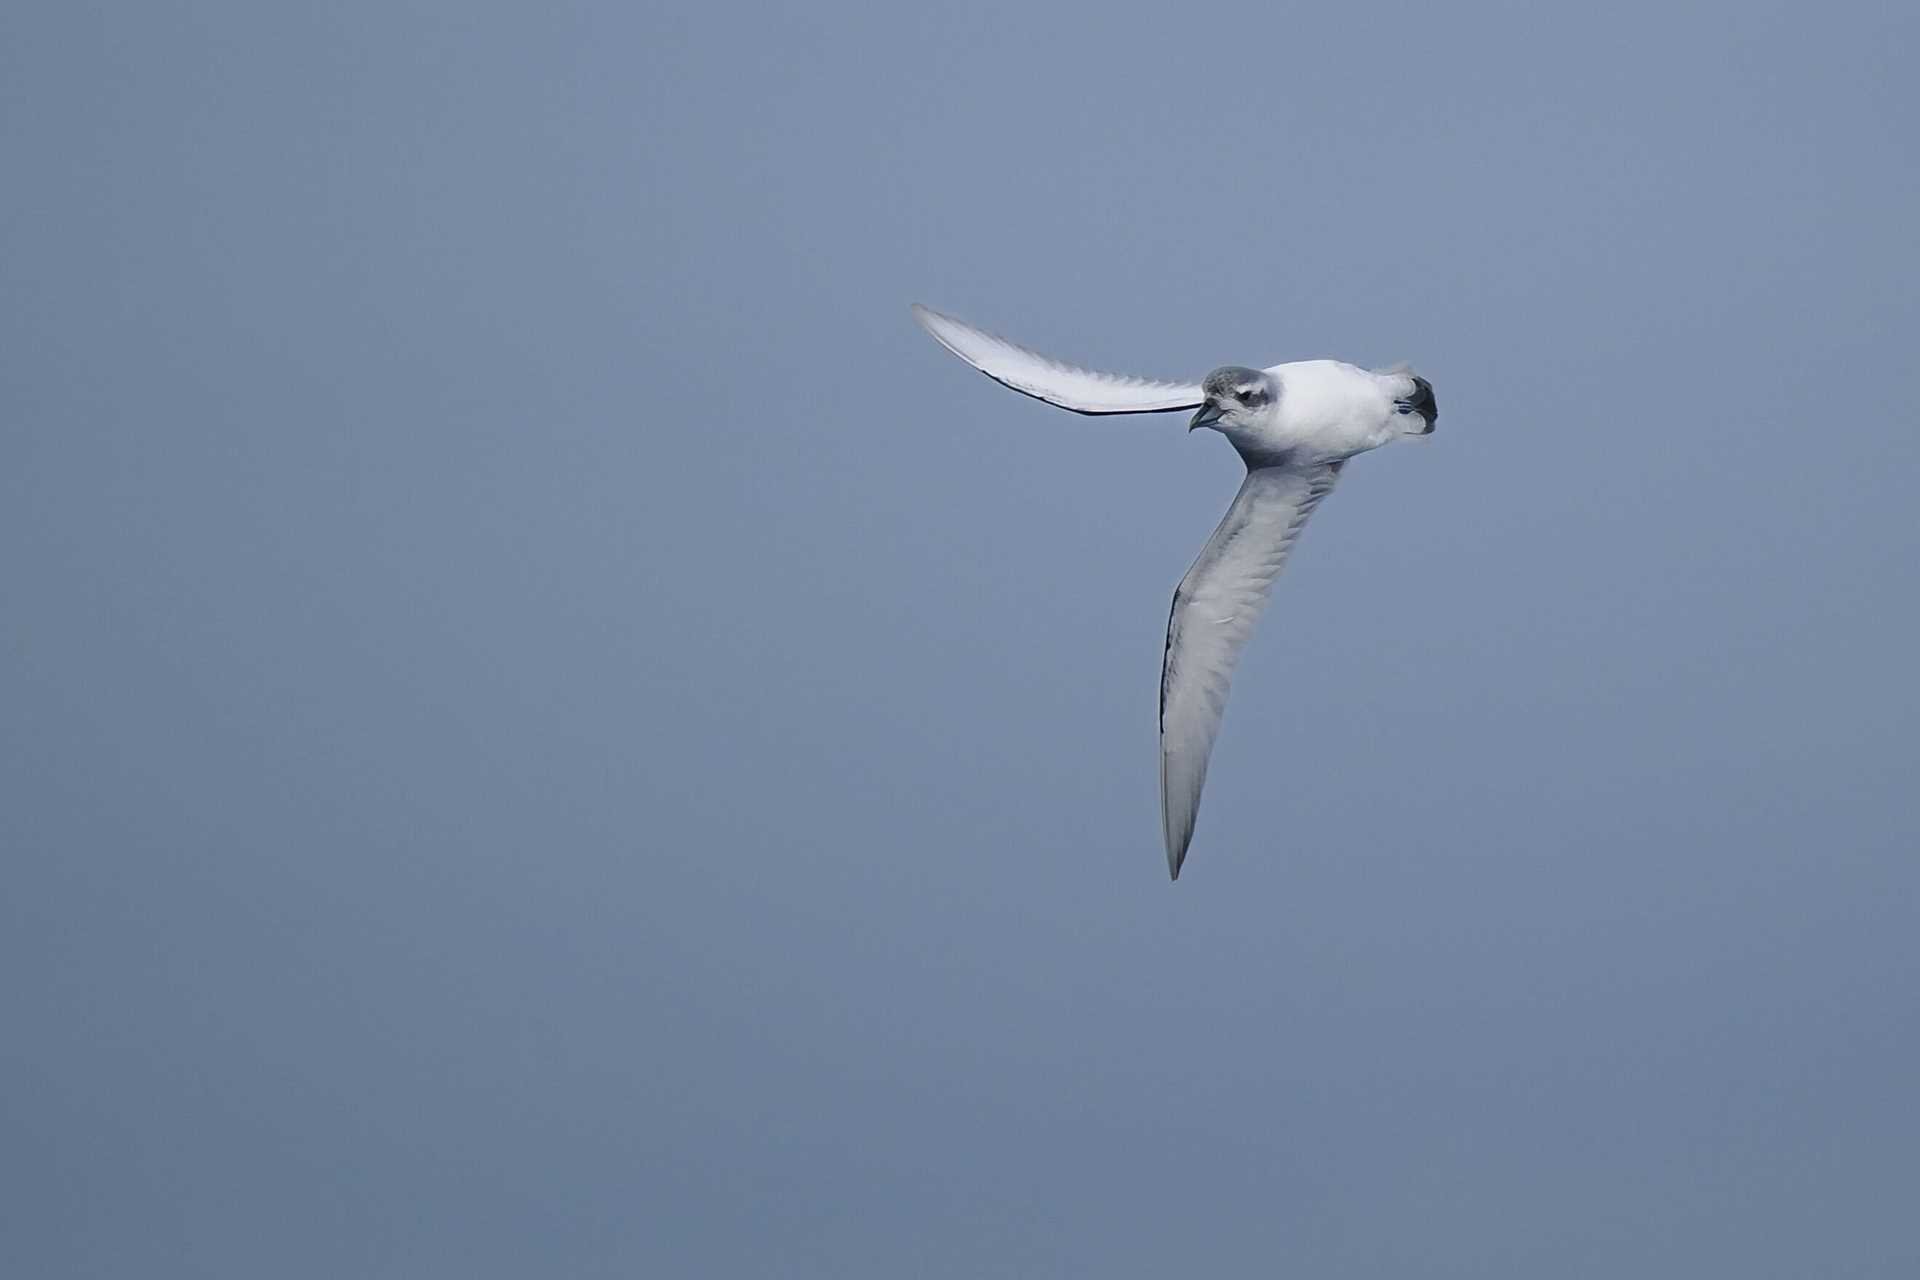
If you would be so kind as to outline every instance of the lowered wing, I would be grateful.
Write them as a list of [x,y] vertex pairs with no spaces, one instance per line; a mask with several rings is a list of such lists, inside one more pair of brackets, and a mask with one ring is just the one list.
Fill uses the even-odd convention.
[[1213,743],[1220,728],[1234,668],[1299,533],[1316,506],[1333,489],[1341,463],[1252,467],[1228,512],[1176,590],[1170,614],[1161,688],[1162,811],[1169,871],[1177,881],[1190,842]]

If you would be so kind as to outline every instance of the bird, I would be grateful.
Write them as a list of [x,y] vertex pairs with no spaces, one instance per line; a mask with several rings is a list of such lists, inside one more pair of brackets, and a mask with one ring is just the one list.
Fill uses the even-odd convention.
[[1338,360],[1312,359],[1259,367],[1220,365],[1197,382],[1177,382],[1095,371],[1049,356],[917,303],[912,316],[938,343],[975,369],[1014,391],[1085,416],[1192,412],[1187,430],[1207,428],[1225,436],[1245,463],[1247,475],[1223,518],[1175,590],[1169,614],[1160,685],[1161,812],[1168,871],[1177,882],[1190,847],[1210,756],[1221,725],[1234,669],[1304,524],[1335,486],[1348,459],[1402,438],[1428,436],[1439,416],[1432,384],[1403,365],[1375,371]]

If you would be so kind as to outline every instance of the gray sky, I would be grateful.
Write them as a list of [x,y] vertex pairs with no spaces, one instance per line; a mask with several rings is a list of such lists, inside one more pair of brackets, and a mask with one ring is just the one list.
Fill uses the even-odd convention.
[[[1920,1265],[1920,929],[1915,799],[1920,164],[1912,7],[1247,8],[808,5],[779,16],[722,6],[29,4],[0,16],[0,792],[0,1270],[16,1276],[1911,1276]],[[1439,434],[1358,460],[1305,536],[1238,679],[1186,876],[1168,885],[1156,811],[1155,692],[1167,597],[1238,483],[1231,449],[1173,418],[1081,420],[993,388],[911,326],[917,299],[1086,363],[1169,376],[1318,355],[1419,365],[1439,389]]]

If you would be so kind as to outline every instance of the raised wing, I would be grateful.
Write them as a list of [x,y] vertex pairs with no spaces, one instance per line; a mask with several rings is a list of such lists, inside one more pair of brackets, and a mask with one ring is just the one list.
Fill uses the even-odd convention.
[[1161,687],[1162,810],[1169,871],[1177,881],[1190,842],[1213,743],[1221,723],[1234,668],[1298,534],[1315,508],[1335,484],[1341,463],[1251,468],[1231,507],[1175,592],[1169,623]]
[[1096,415],[1160,412],[1196,408],[1205,400],[1201,385],[1166,382],[1089,370],[1062,362],[918,304],[912,308],[915,319],[942,345],[981,372],[1012,389],[1077,413]]

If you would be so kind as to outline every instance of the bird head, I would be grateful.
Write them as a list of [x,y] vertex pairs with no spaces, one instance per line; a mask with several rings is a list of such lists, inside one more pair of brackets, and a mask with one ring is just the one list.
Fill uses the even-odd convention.
[[1190,421],[1190,430],[1207,427],[1231,433],[1234,429],[1252,427],[1266,420],[1278,402],[1280,391],[1277,378],[1265,371],[1241,366],[1225,366],[1210,372],[1202,383],[1206,399]]

